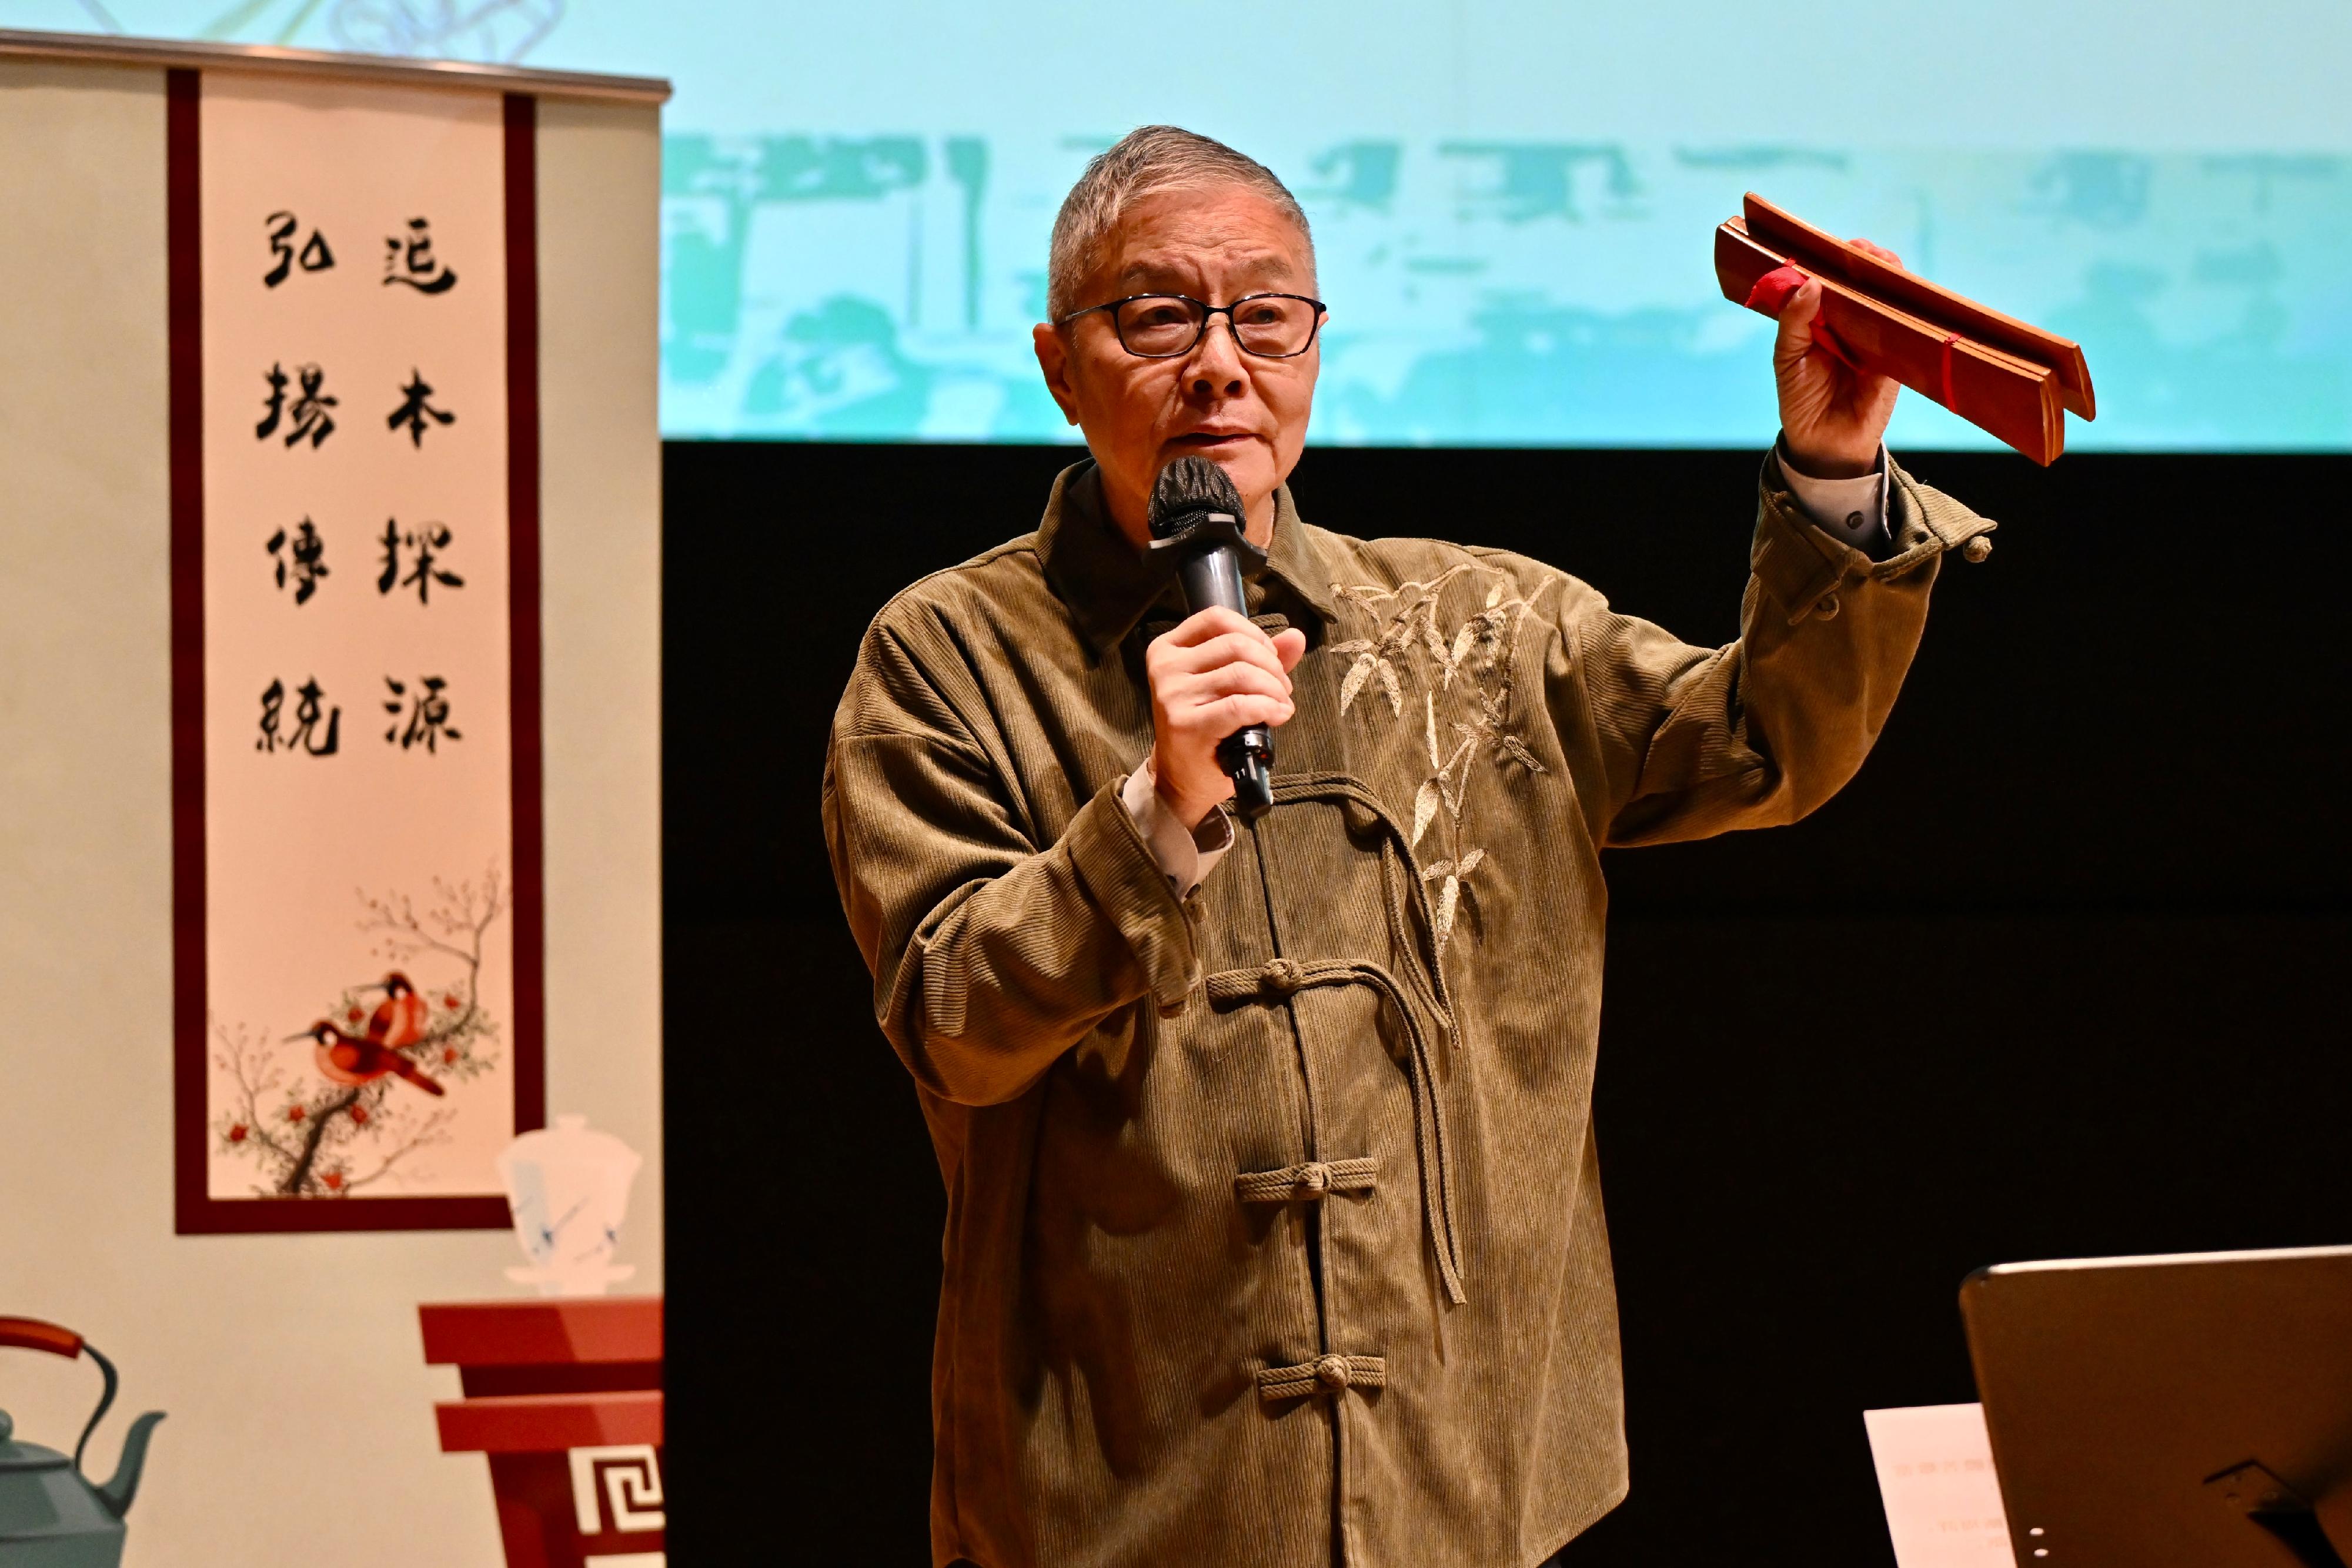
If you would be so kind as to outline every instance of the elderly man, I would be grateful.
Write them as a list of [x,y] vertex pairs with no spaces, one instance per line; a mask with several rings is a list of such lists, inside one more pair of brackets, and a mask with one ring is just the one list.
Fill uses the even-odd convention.
[[[1307,219],[1270,171],[1213,141],[1161,126],[1138,131],[1090,163],[1056,218],[1037,355],[1047,385],[1092,455],[1055,480],[1038,530],[915,583],[874,621],[835,721],[823,797],[832,861],[886,1034],[915,1078],[950,1195],[933,1383],[932,1560],[990,1568],[1532,1568],[1613,1506],[1627,1489],[1614,1298],[1590,1128],[1605,904],[1597,852],[1795,821],[1852,777],[1877,735],[1915,648],[1941,555],[1993,527],[1892,466],[1880,444],[1896,391],[1812,348],[1817,285],[1789,302],[1775,347],[1783,438],[1763,465],[1740,640],[1720,649],[1686,645],[1548,564],[1423,538],[1358,539],[1307,525],[1286,487],[1307,428],[1323,318]],[[1154,477],[1192,453],[1223,465],[1268,558],[1247,587],[1251,615],[1184,612],[1170,568],[1145,549]],[[1233,821],[1216,742],[1250,723],[1276,726],[1275,805],[1252,826]],[[1475,458],[1454,509],[1475,519]]]

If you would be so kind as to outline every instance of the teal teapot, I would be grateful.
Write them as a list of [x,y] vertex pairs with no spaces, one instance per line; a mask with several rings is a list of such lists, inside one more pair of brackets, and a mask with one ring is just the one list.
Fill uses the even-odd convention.
[[139,1416],[125,1438],[116,1475],[102,1486],[92,1486],[80,1473],[81,1452],[115,1397],[119,1378],[110,1362],[72,1332],[37,1320],[0,1317],[0,1346],[41,1350],[70,1358],[86,1354],[103,1374],[103,1392],[71,1458],[54,1449],[13,1440],[13,1421],[0,1409],[0,1568],[118,1568],[125,1538],[124,1518],[136,1492],[152,1429],[164,1416],[161,1411]]

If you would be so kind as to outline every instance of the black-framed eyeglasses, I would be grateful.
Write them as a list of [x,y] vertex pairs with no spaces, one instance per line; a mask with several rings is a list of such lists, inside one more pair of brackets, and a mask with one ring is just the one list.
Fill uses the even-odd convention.
[[1141,294],[1080,309],[1054,323],[1065,327],[1091,313],[1108,313],[1123,349],[1138,357],[1171,358],[1189,354],[1201,340],[1212,317],[1223,314],[1241,350],[1259,357],[1287,358],[1304,354],[1313,344],[1326,308],[1324,302],[1304,296],[1268,293],[1248,296],[1220,308],[1181,294]]

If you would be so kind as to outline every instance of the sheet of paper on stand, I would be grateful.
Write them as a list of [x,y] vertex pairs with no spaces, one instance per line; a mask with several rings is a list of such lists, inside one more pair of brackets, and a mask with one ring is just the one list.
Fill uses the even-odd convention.
[[2009,1568],[2015,1563],[1981,1406],[1966,1404],[1864,1411],[1864,1416],[1898,1568]]
[[1790,291],[1808,277],[1821,280],[1824,296],[1817,329],[1825,348],[1853,365],[1887,374],[2046,466],[2063,451],[2065,411],[2095,418],[2095,402],[2086,361],[2079,344],[1993,310],[1844,243],[1749,193],[1743,212],[1717,230],[1714,261],[1725,298],[1775,317]]

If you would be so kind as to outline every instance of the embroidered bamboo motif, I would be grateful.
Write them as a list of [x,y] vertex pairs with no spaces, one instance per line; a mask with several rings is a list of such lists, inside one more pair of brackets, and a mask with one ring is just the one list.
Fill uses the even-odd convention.
[[1472,848],[1464,852],[1458,861],[1449,859],[1436,862],[1423,871],[1423,881],[1441,881],[1433,909],[1433,919],[1441,946],[1449,937],[1458,903],[1460,884],[1483,861],[1486,852],[1481,849]]
[[[1404,719],[1403,674],[1413,674],[1423,688],[1423,744],[1431,773],[1414,793],[1409,841],[1416,854],[1432,826],[1444,820],[1439,857],[1424,865],[1420,875],[1434,887],[1430,910],[1440,950],[1453,935],[1469,876],[1485,862],[1485,852],[1467,843],[1471,764],[1482,747],[1506,782],[1544,773],[1547,768],[1511,724],[1517,636],[1532,599],[1510,596],[1507,574],[1475,563],[1462,563],[1425,581],[1407,581],[1392,589],[1334,583],[1335,597],[1371,616],[1376,625],[1369,634],[1332,643],[1333,652],[1355,655],[1339,695],[1343,716],[1368,685],[1377,680],[1396,720]],[[1490,578],[1481,606],[1448,632],[1440,625],[1441,601],[1447,586],[1464,576]],[[1440,698],[1453,693],[1458,679],[1476,704],[1474,718],[1446,718],[1443,728],[1456,740],[1450,751],[1441,749]]]

